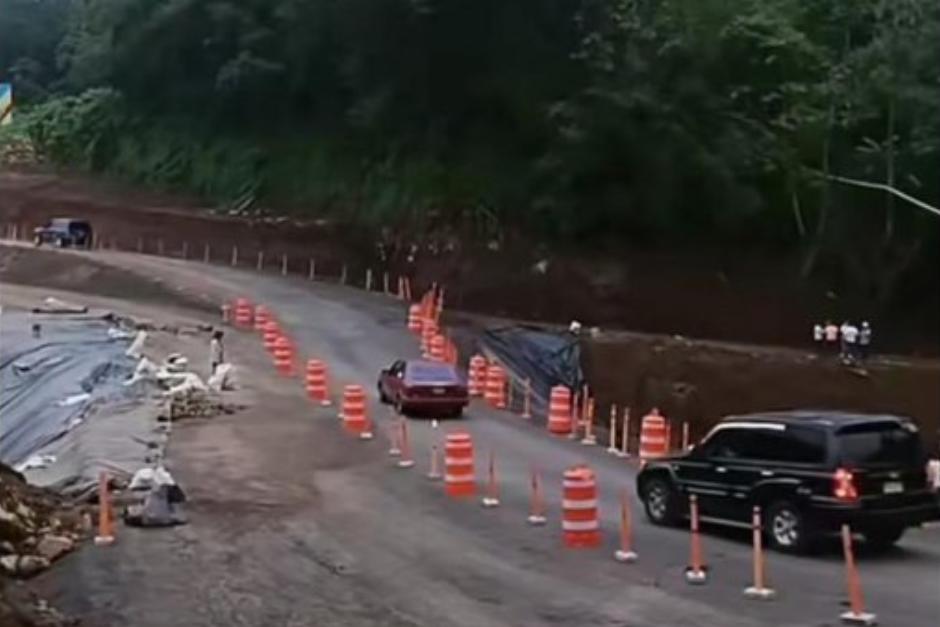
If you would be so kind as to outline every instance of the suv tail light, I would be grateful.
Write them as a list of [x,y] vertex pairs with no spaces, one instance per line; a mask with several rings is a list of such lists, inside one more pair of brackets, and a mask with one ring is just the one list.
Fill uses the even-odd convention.
[[833,475],[833,493],[836,498],[842,501],[856,501],[859,496],[854,477],[853,472],[839,467]]

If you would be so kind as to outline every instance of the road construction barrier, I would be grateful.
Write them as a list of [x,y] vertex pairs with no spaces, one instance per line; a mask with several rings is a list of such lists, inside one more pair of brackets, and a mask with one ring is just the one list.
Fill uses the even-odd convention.
[[95,545],[100,546],[107,546],[113,544],[115,539],[114,530],[114,520],[109,488],[109,478],[107,472],[102,471],[99,475],[98,495],[99,505],[99,517],[98,532],[94,539]]
[[474,468],[474,456],[473,443],[470,434],[463,432],[455,432],[447,434],[445,442],[445,493],[454,498],[473,496],[476,491]]
[[228,303],[223,303],[220,308],[221,312],[221,318],[224,325],[232,324],[232,306]]
[[352,434],[359,435],[367,431],[366,400],[364,391],[361,385],[350,384],[343,387],[342,409],[342,413],[344,428]]
[[440,469],[440,457],[438,447],[437,445],[432,445],[430,455],[430,461],[429,470],[426,476],[430,481],[437,481],[441,479],[442,475]]
[[438,328],[436,323],[433,318],[424,318],[422,323],[421,346],[421,351],[424,358],[429,359],[433,339],[438,333]]
[[875,625],[877,621],[875,614],[865,611],[865,607],[860,577],[858,572],[853,549],[852,533],[849,525],[843,524],[841,528],[841,533],[846,572],[846,581],[849,600],[849,610],[840,615],[842,622],[850,624],[865,625]]
[[273,349],[273,356],[274,364],[279,374],[286,376],[293,376],[294,372],[294,352],[292,343],[286,336],[280,335],[276,340]]
[[586,410],[584,414],[584,436],[581,442],[584,445],[596,445],[597,441],[593,431],[594,416],[595,408],[595,399],[589,398],[586,405]]
[[506,383],[507,381],[506,372],[501,366],[493,364],[487,367],[484,397],[488,404],[497,409],[505,409],[507,405],[506,392]]
[[429,356],[432,361],[440,362],[444,362],[446,355],[445,355],[447,340],[443,335],[437,334],[432,337],[430,341]]
[[594,472],[585,465],[578,465],[565,470],[563,481],[563,501],[562,506],[563,514],[562,527],[565,546],[569,548],[594,548],[600,546],[601,540],[598,512],[597,486]]
[[690,527],[690,562],[685,571],[685,579],[688,584],[698,585],[706,583],[707,579],[707,567],[704,563],[699,526],[699,512],[697,496],[693,494],[689,497]]
[[418,304],[413,304],[409,306],[407,325],[410,332],[420,336],[422,332],[423,322],[421,311],[421,306]]
[[469,364],[468,381],[468,389],[470,397],[478,397],[483,396],[485,387],[487,363],[486,359],[480,355],[474,355],[470,360]]
[[650,413],[643,417],[641,424],[640,443],[640,457],[642,461],[664,457],[668,454],[669,436],[666,419],[660,415],[657,409],[653,408]]
[[621,434],[621,447],[618,456],[623,457],[629,457],[629,446],[630,426],[631,416],[629,407],[625,407],[623,411]]
[[258,304],[255,308],[254,315],[254,330],[261,332],[265,330],[267,323],[273,319],[270,311],[263,305]]
[[242,328],[249,328],[252,326],[253,316],[253,308],[251,303],[245,298],[239,298],[235,300],[234,309],[234,313],[235,325]]
[[405,469],[413,467],[415,463],[412,456],[409,436],[407,419],[402,415],[399,420],[399,428],[400,456],[397,465],[400,468]]
[[263,347],[270,352],[273,352],[276,343],[281,334],[280,328],[277,322],[273,320],[270,320],[265,323],[262,337],[263,337]]
[[532,419],[531,406],[531,397],[532,393],[531,380],[526,378],[523,384],[523,403],[521,417],[524,419]]
[[752,512],[752,532],[753,554],[753,585],[745,589],[744,594],[747,598],[758,600],[769,600],[775,597],[775,591],[765,585],[765,562],[763,548],[763,533],[761,519],[761,507],[754,506]]
[[619,453],[617,436],[618,432],[617,427],[617,408],[616,404],[612,404],[610,409],[609,426],[609,445],[606,451],[610,454],[616,455]]
[[549,431],[554,434],[559,435],[568,434],[572,428],[571,401],[571,393],[569,388],[560,385],[552,387],[550,392],[549,413],[547,425]]
[[313,359],[307,361],[305,383],[307,395],[311,401],[318,402],[324,406],[330,405],[327,366],[321,361]]
[[636,561],[638,556],[633,549],[633,544],[632,521],[629,502],[629,495],[625,489],[621,495],[620,538],[619,548],[615,552],[614,556],[615,560],[625,563],[631,563]]

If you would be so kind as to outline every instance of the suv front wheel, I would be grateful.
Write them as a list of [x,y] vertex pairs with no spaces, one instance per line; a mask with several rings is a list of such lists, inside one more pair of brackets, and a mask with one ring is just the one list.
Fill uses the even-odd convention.
[[766,510],[763,522],[766,533],[772,546],[778,550],[789,553],[801,553],[806,551],[810,543],[810,535],[805,517],[799,508],[792,502],[780,500],[772,503]]
[[648,519],[656,525],[676,525],[680,517],[680,511],[678,495],[672,484],[668,479],[661,477],[653,477],[647,481],[643,493],[644,508]]

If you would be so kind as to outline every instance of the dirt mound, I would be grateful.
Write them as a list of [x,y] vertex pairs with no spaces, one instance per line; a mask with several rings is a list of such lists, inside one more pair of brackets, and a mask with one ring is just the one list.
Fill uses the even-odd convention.
[[5,465],[0,464],[0,556],[0,625],[7,627],[35,627],[73,624],[26,589],[12,582],[8,577],[28,577],[46,568],[54,561],[72,550],[82,534],[81,525],[82,513],[80,509],[69,507],[53,493],[27,485],[23,477]]
[[[613,403],[629,406],[642,413],[655,405],[671,419],[689,422],[693,438],[700,437],[720,418],[729,414],[800,408],[846,410],[874,413],[880,412],[910,416],[918,422],[929,446],[936,446],[937,431],[940,426],[940,363],[923,360],[872,359],[865,369],[850,369],[839,365],[836,355],[694,341],[680,339],[620,335],[585,341],[584,361],[602,409]],[[676,428],[672,436],[676,441],[680,434]]]
[[119,298],[131,297],[142,302],[157,303],[190,307],[206,311],[215,311],[216,306],[203,300],[181,293],[157,281],[96,262],[86,257],[71,256],[65,264],[61,255],[47,250],[22,247],[0,247],[0,281],[10,283],[77,292],[93,293],[98,295]]

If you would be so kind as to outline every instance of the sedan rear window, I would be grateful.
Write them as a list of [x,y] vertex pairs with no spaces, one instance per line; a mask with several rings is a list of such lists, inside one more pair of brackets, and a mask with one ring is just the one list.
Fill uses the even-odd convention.
[[836,432],[836,439],[840,459],[843,464],[856,466],[889,465],[901,466],[918,465],[923,461],[923,452],[919,436],[914,425],[906,425],[890,422],[847,426]]
[[418,364],[409,364],[406,375],[410,382],[419,384],[424,383],[459,383],[459,378],[453,367],[446,365]]

